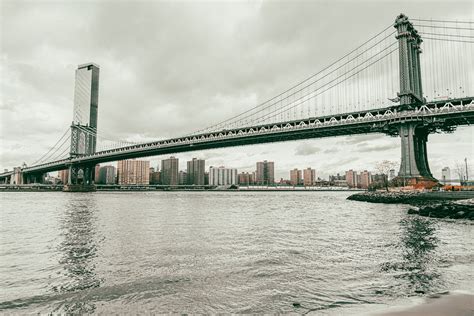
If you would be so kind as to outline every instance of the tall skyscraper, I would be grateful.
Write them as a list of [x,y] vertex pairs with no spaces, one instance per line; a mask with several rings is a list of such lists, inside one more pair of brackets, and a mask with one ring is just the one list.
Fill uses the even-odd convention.
[[316,170],[308,167],[307,169],[304,169],[303,173],[304,181],[303,181],[305,186],[313,186],[316,182]]
[[187,179],[186,184],[193,185],[204,185],[205,183],[205,176],[204,178],[205,170],[205,160],[201,159],[193,158],[192,160],[187,162]]
[[441,181],[444,185],[448,185],[452,183],[450,183],[451,177],[450,169],[449,167],[445,167],[443,168],[442,169],[442,177]]
[[100,184],[114,184],[115,182],[116,168],[113,166],[102,166],[99,171],[99,175],[96,181]]
[[261,162],[257,162],[256,167],[256,183],[260,185],[273,185],[274,183],[274,162],[270,162],[265,160],[266,161]]
[[237,174],[237,169],[233,168],[226,168],[222,166],[217,168],[211,166],[209,169],[209,185],[224,185],[222,186],[229,185],[235,185],[238,183]]
[[150,163],[149,161],[133,160],[122,160],[117,162],[117,166],[118,184],[149,185],[149,169]]
[[177,185],[178,183],[178,175],[179,163],[179,159],[172,156],[168,159],[165,159],[161,161],[161,183],[164,185]]
[[300,184],[301,184],[301,179],[302,177],[301,170],[299,170],[296,168],[292,170],[290,170],[290,181],[291,185],[296,186]]
[[96,137],[97,129],[98,107],[99,77],[100,70],[98,65],[91,63],[87,63],[78,66],[75,77],[74,103],[73,118],[71,129],[71,147],[70,152],[72,156],[88,154],[94,153],[96,148]]

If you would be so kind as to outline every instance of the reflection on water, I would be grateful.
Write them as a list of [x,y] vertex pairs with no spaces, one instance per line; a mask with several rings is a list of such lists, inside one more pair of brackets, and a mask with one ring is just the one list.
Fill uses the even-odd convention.
[[[67,280],[64,284],[53,287],[53,291],[59,293],[73,292],[80,291],[101,286],[101,281],[97,276],[95,270],[94,260],[97,256],[97,236],[94,214],[94,198],[78,200],[75,196],[71,196],[71,199],[66,206],[61,224],[61,229],[64,239],[59,245],[58,250],[62,255],[59,263],[62,267]],[[77,313],[89,313],[95,311],[95,306],[88,302],[73,301],[71,302],[65,302],[60,308],[66,312]]]
[[429,219],[413,216],[401,220],[400,225],[402,233],[399,245],[402,252],[402,261],[393,263],[387,263],[383,265],[382,269],[386,271],[394,271],[399,273],[394,276],[398,279],[406,280],[407,293],[412,293],[421,294],[429,292],[431,288],[439,280],[439,274],[436,270],[436,263],[437,259],[435,250],[438,246],[439,239],[435,236],[436,228],[433,222]]

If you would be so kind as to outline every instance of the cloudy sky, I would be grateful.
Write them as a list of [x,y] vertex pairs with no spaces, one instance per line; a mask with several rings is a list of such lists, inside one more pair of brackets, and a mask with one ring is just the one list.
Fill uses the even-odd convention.
[[[194,1],[165,2],[155,1],[36,1],[0,0],[0,54],[1,95],[0,100],[0,168],[11,168],[24,162],[30,163],[47,151],[63,133],[72,120],[74,72],[78,64],[92,61],[100,65],[99,128],[117,139],[140,141],[177,136],[211,125],[273,96],[293,84],[321,69],[393,22],[400,12],[419,18],[473,20],[473,1],[406,1],[233,1],[206,2]],[[206,158],[206,165],[223,165],[245,171],[254,171],[256,162],[265,159],[275,161],[276,177],[288,177],[289,169],[314,167],[320,177],[350,169],[372,169],[378,160],[400,160],[400,140],[382,135],[367,135],[299,141],[179,154],[181,167],[185,169],[185,161],[192,157]],[[474,127],[464,127],[449,135],[443,134],[430,135],[428,146],[430,165],[435,176],[440,176],[442,166],[451,166],[467,157],[474,160]],[[161,157],[151,157],[152,166],[157,165]]]

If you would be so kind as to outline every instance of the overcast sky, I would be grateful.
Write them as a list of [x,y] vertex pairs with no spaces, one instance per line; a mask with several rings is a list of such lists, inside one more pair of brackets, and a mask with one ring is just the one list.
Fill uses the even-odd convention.
[[[311,1],[169,2],[147,1],[1,1],[1,52],[0,63],[1,79],[0,120],[1,124],[0,167],[10,169],[24,162],[30,163],[47,151],[63,133],[72,120],[74,85],[74,72],[78,64],[94,62],[100,65],[99,128],[118,139],[141,141],[176,136],[205,127],[251,107],[321,69],[393,22],[400,12],[419,18],[473,20],[473,2],[437,1],[372,1]],[[255,162],[265,159],[275,161],[276,177],[289,178],[289,169],[314,167],[320,177],[350,169],[372,170],[378,160],[400,160],[400,139],[371,133],[364,135],[268,144],[179,154],[181,168],[185,169],[185,161],[193,157],[206,158],[206,166],[223,165],[245,171],[255,170]],[[466,157],[474,159],[474,127],[464,127],[451,134],[430,135],[428,147],[430,165],[434,175],[439,177],[443,166],[452,166]],[[151,157],[152,166],[156,166],[161,157]]]

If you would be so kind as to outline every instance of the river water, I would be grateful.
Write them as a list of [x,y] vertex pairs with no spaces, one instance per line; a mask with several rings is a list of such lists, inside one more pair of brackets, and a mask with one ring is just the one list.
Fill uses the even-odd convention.
[[0,313],[88,313],[92,312],[119,313],[155,312],[202,313],[230,312],[235,313],[264,313],[365,314],[399,305],[409,304],[432,293],[457,290],[474,292],[474,227],[470,222],[432,219],[407,214],[407,206],[374,204],[346,200],[348,192],[165,192],[19,193],[1,193],[0,276]]

